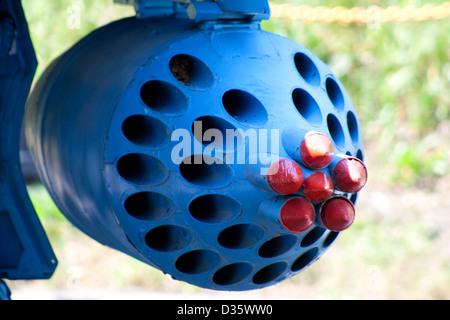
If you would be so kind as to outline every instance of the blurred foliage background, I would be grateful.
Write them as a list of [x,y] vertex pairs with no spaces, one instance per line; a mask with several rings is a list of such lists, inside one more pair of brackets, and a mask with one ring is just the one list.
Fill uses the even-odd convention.
[[[109,298],[114,291],[121,298],[134,297],[136,292],[145,297],[194,297],[191,293],[196,293],[198,297],[296,299],[450,299],[450,129],[450,20],[415,22],[389,23],[369,27],[337,24],[311,24],[283,19],[274,19],[262,23],[263,29],[291,38],[309,49],[329,65],[340,79],[349,93],[357,110],[365,144],[365,159],[369,172],[369,183],[361,193],[357,205],[357,222],[343,234],[319,261],[295,277],[272,287],[253,292],[236,293],[214,292],[197,288],[175,281],[158,271],[126,256],[98,244],[71,226],[59,212],[40,183],[29,185],[29,192],[59,260],[59,265],[52,279],[47,281],[19,281],[9,284],[18,297],[41,298],[44,291],[52,298],[77,297]],[[51,61],[92,30],[113,20],[134,14],[133,7],[113,4],[112,0],[22,0],[39,62],[36,80]],[[380,7],[437,4],[443,2],[432,0],[372,1],[338,0],[326,1],[273,0],[272,3],[289,3],[297,5],[320,6],[367,7],[375,5]]]
[[[345,85],[359,114],[359,118],[364,128],[365,139],[371,148],[369,156],[378,158],[385,167],[383,183],[398,183],[422,186],[432,178],[449,175],[449,140],[434,144],[436,134],[442,130],[448,130],[448,122],[450,118],[450,37],[449,32],[450,20],[420,22],[390,23],[371,27],[313,24],[276,20],[263,24],[268,30],[285,35],[309,48],[323,60],[327,62]],[[312,1],[278,0],[272,2],[277,3],[303,4],[310,6],[343,6],[349,8],[356,6],[368,7],[376,5],[381,9],[393,5],[404,7],[411,5],[439,4],[444,1]]]

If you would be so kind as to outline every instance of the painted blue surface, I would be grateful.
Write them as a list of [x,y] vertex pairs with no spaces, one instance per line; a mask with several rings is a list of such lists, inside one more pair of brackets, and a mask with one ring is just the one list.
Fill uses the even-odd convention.
[[[196,24],[188,20],[128,18],[111,24],[93,32],[54,62],[37,85],[27,105],[27,140],[42,179],[56,203],[69,220],[85,233],[102,243],[143,261],[180,280],[202,287],[218,290],[251,290],[271,285],[295,275],[315,261],[329,248],[339,234],[326,229],[318,222],[308,231],[296,235],[282,228],[274,215],[266,213],[279,207],[280,196],[249,181],[244,174],[244,164],[237,161],[240,154],[247,161],[255,155],[243,144],[228,149],[226,143],[217,146],[211,156],[228,160],[205,164],[213,158],[207,156],[201,164],[187,164],[188,160],[198,160],[210,143],[200,143],[193,133],[195,121],[201,120],[204,129],[216,129],[223,133],[228,129],[241,129],[245,133],[265,129],[278,129],[280,147],[271,155],[291,159],[287,144],[283,145],[283,133],[295,129],[321,132],[331,137],[338,153],[363,157],[363,145],[355,110],[346,91],[327,66],[306,48],[288,39],[261,30],[259,24]],[[186,61],[192,68],[187,82],[176,76],[170,63]],[[190,139],[192,149],[175,162],[173,155],[184,134]],[[356,194],[347,196],[356,201]]]
[[270,10],[268,0],[180,0],[176,1],[170,0],[115,0],[115,2],[133,5],[137,13],[140,18],[158,17],[172,17],[188,19],[198,22],[225,20],[232,21],[244,20],[247,21],[259,21],[269,19],[270,15]]
[[11,292],[10,290],[4,281],[0,280],[0,301],[3,300],[10,300],[11,298]]
[[24,107],[35,71],[37,63],[20,1],[6,0],[0,2],[0,138],[1,142],[0,155],[1,160],[0,179],[0,278],[17,279],[46,279],[53,275],[57,262],[46,235],[36,214],[26,190],[25,183],[21,170],[19,153],[22,119],[24,111]]

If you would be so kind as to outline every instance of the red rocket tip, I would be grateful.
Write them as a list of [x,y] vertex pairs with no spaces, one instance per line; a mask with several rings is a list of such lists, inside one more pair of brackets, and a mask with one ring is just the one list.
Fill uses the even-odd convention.
[[331,177],[326,173],[321,171],[317,171],[312,174],[305,179],[303,183],[303,191],[306,199],[312,202],[316,203],[324,201],[331,197],[333,193],[334,189],[334,185]]
[[300,197],[296,197],[288,200],[284,203],[280,211],[280,220],[284,228],[291,232],[295,233],[299,233],[303,232],[307,230],[314,224],[315,218],[315,210],[312,204],[306,200]]
[[367,171],[366,167],[363,162],[356,158],[352,157],[347,157],[349,158],[344,158],[337,163],[333,171],[333,177],[335,185],[338,189],[344,192],[353,193],[357,192],[362,189],[365,185],[367,180]]
[[300,155],[302,160],[305,164],[307,166],[314,169],[318,169],[323,168],[329,165],[333,158],[334,152],[334,147],[333,143],[329,137],[324,134],[315,132],[311,132],[306,135],[300,147]]
[[350,227],[354,221],[355,215],[355,209],[351,201],[346,198],[342,197],[335,197],[337,198],[332,198],[327,201],[322,205],[320,213],[320,218],[323,225],[329,230],[339,232],[344,230]]
[[301,188],[304,179],[303,172],[300,166],[296,163],[288,159],[279,159],[270,165],[268,170],[266,179],[268,184],[273,191],[279,194],[287,195],[293,193],[297,191]]

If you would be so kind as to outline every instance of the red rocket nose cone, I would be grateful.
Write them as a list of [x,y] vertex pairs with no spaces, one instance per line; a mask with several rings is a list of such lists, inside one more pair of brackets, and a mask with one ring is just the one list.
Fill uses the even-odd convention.
[[306,135],[300,147],[300,155],[305,165],[311,168],[316,169],[323,168],[329,165],[332,160],[334,153],[334,146],[330,138],[323,134],[314,132]]
[[340,190],[344,192],[353,193],[357,192],[363,188],[366,183],[367,179],[367,172],[366,167],[363,162],[356,158],[351,157],[342,159],[338,162],[333,171],[333,177],[336,187]]
[[280,219],[283,226],[288,230],[294,233],[300,233],[305,231],[309,229],[313,224],[315,220],[315,210],[312,204],[304,199],[299,197],[298,197],[287,200],[282,207],[280,211]]
[[315,203],[324,201],[333,195],[334,188],[333,181],[329,175],[321,171],[317,171],[312,174],[305,179],[303,183],[303,191],[306,199]]
[[280,159],[271,164],[268,170],[267,175],[267,182],[271,189],[276,193],[286,195],[291,194],[297,191],[301,188],[304,178],[302,169],[298,164],[290,160],[286,159]]
[[327,229],[338,232],[346,229],[350,227],[354,221],[355,215],[355,210],[353,205],[348,199],[341,197],[337,198],[333,198],[325,202],[322,207],[320,214],[320,218],[323,224]]

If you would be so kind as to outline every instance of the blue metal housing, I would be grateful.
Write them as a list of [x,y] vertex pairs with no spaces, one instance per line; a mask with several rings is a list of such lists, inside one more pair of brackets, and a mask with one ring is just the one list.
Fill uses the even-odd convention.
[[269,19],[270,15],[270,10],[268,0],[174,0],[115,0],[116,3],[132,4],[139,18],[160,17],[167,17],[189,19],[197,22],[225,20],[230,21],[259,21]]
[[[128,18],[110,24],[93,32],[54,62],[39,81],[27,104],[26,121],[27,140],[42,180],[58,206],[71,222],[94,239],[147,263],[178,279],[201,287],[218,290],[250,290],[268,286],[293,276],[318,259],[340,234],[326,229],[317,218],[310,230],[293,234],[282,227],[276,216],[266,213],[276,209],[284,198],[299,195],[281,196],[250,181],[246,175],[246,161],[255,156],[251,144],[240,143],[231,148],[225,144],[216,144],[211,156],[201,156],[210,145],[199,137],[214,129],[226,136],[227,129],[241,129],[244,135],[254,131],[274,129],[279,135],[261,154],[291,159],[282,135],[293,128],[322,132],[332,139],[337,153],[363,157],[363,145],[355,110],[346,91],[327,66],[308,50],[291,40],[261,30],[258,23],[224,23],[198,24],[188,19],[144,19]],[[177,149],[185,137],[191,150]],[[244,151],[244,164],[236,161],[240,151]],[[355,202],[357,194],[343,194]],[[200,122],[203,127],[198,135],[195,124]]]
[[0,278],[15,279],[48,279],[53,273],[57,264],[54,254],[30,200],[26,188],[20,165],[19,152],[22,120],[25,102],[28,95],[37,64],[26,21],[23,12],[20,1],[5,0],[0,2],[0,139],[1,143],[0,152],[1,163],[0,176]]

